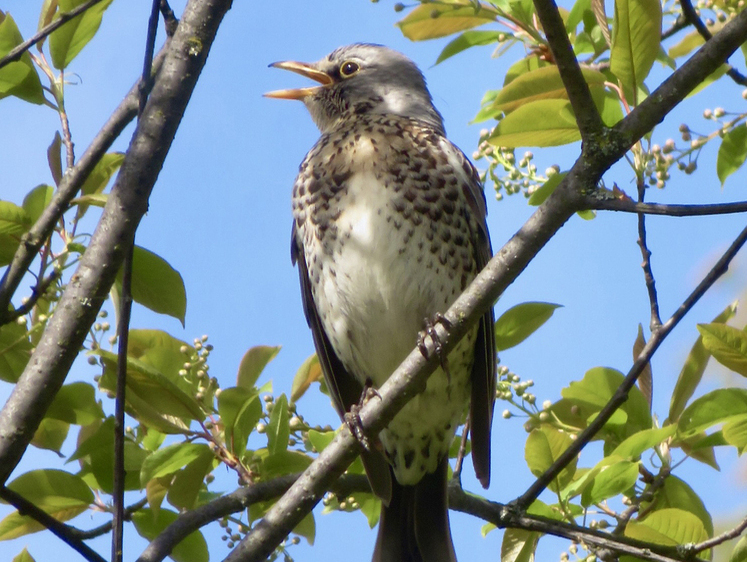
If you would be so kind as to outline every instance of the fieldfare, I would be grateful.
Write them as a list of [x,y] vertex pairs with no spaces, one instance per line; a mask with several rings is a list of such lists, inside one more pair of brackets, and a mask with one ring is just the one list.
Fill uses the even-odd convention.
[[[425,321],[446,310],[490,259],[491,249],[486,223],[486,202],[477,172],[466,156],[446,138],[441,114],[434,107],[422,73],[409,58],[385,47],[371,44],[356,44],[338,49],[316,63],[280,62],[270,66],[292,71],[319,82],[318,86],[270,92],[267,97],[303,100],[322,135],[303,161],[292,194],[293,221],[291,255],[299,269],[303,304],[327,385],[341,417],[359,402],[364,385],[380,386],[415,346]],[[473,462],[478,479],[487,488],[490,476],[490,435],[495,389],[495,352],[492,309],[449,354],[446,362],[428,380],[425,390],[413,398],[379,435],[380,446],[362,451],[362,457],[372,489],[383,501],[373,562],[452,562],[456,560],[449,527],[447,492],[448,450],[469,403]]]

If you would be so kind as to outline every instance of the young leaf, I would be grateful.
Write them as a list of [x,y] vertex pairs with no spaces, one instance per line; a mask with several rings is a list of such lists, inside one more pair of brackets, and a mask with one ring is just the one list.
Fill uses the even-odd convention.
[[62,144],[61,137],[58,131],[55,131],[55,134],[51,143],[47,150],[47,158],[49,166],[55,185],[59,185],[63,174],[61,155]]
[[[104,0],[90,8],[80,15],[67,22],[49,36],[49,48],[53,64],[59,70],[64,70],[93,37],[98,30],[105,10],[111,4],[112,0]],[[59,11],[56,17],[61,13],[69,12],[87,0],[59,0]]]
[[31,218],[24,209],[10,202],[4,201],[0,201],[0,267],[7,265],[10,263],[20,242],[21,237],[30,227],[32,223]]
[[558,146],[571,143],[580,140],[580,133],[569,101],[562,99],[541,99],[521,106],[503,118],[495,128],[488,140],[490,144],[505,148]]
[[723,438],[730,444],[737,448],[739,454],[741,455],[747,445],[747,413],[744,416],[733,419],[725,424],[722,430]]
[[527,201],[529,205],[538,206],[542,204],[552,193],[555,190],[562,180],[567,174],[567,172],[560,172],[549,177],[547,181],[535,191],[531,195]]
[[244,355],[240,363],[237,378],[237,386],[248,388],[253,388],[260,375],[268,363],[276,357],[282,346],[256,346],[249,349]]
[[[133,513],[132,520],[139,535],[151,541],[159,535],[171,524],[177,519],[177,514],[169,510],[161,509],[156,515],[145,509]],[[173,548],[169,555],[175,562],[209,562],[209,556],[206,542],[201,532],[194,531]]]
[[298,451],[286,450],[279,450],[263,459],[261,473],[263,478],[270,479],[289,474],[301,472],[305,470],[314,459]]
[[675,545],[701,542],[709,538],[703,524],[697,516],[692,513],[680,509],[668,508],[655,511],[649,515],[642,521],[630,521],[625,531],[625,536],[631,538],[663,545]]
[[32,346],[26,325],[24,325],[13,322],[5,325],[0,330],[0,380],[12,383],[16,382],[25,368],[30,358]]
[[[653,502],[656,509],[677,508],[692,513],[701,520],[708,536],[713,536],[713,524],[711,516],[708,512],[703,502],[697,494],[687,483],[675,476],[670,474],[664,481],[661,487],[656,490]],[[641,506],[641,511],[649,511],[651,502],[643,502]]]
[[507,35],[503,32],[495,31],[466,31],[453,40],[443,49],[436,62],[438,64],[451,57],[473,46],[482,46],[498,42],[499,37]]
[[[671,398],[669,416],[669,421],[676,422],[701,380],[710,356],[702,341],[702,336],[699,336],[690,351],[680,373]],[[711,323],[725,323],[736,314],[737,304],[736,302],[729,305]]]
[[396,24],[400,29],[404,36],[413,41],[419,41],[441,37],[496,21],[498,13],[495,9],[481,5],[461,7],[447,4],[428,4],[420,5],[414,9],[404,18]]
[[38,186],[28,193],[24,199],[22,206],[28,215],[32,224],[38,220],[44,210],[50,202],[55,189],[50,186],[42,184]]
[[185,466],[202,455],[212,454],[208,446],[204,444],[192,443],[176,443],[165,447],[149,455],[142,464],[140,472],[140,483],[143,488],[151,479],[172,474]]
[[497,350],[502,351],[518,345],[543,325],[553,314],[556,309],[562,306],[557,304],[540,302],[525,302],[517,305],[504,312],[495,324],[495,337]]
[[747,125],[742,124],[727,132],[724,136],[718,151],[717,162],[717,174],[722,186],[728,177],[739,169],[744,163],[747,156]]
[[25,547],[18,555],[13,558],[12,562],[36,562],[35,560],[27,550]]
[[[156,254],[136,245],[134,249],[132,276],[132,296],[133,300],[155,312],[168,315],[177,319],[184,325],[187,303],[185,286],[181,274],[165,260]],[[121,271],[117,279],[117,286],[121,289]]]
[[504,534],[501,549],[501,562],[533,562],[536,548],[539,540],[542,534],[537,532],[520,529],[507,529]]
[[676,433],[677,426],[672,425],[661,428],[653,428],[640,431],[627,438],[615,448],[612,454],[623,458],[637,458],[645,451],[661,443]]
[[638,462],[633,462],[621,460],[602,468],[594,477],[590,484],[584,488],[581,500],[581,504],[585,507],[591,506],[630,490],[635,484],[639,476]]
[[184,510],[193,509],[197,500],[198,494],[203,487],[204,478],[212,469],[216,460],[213,452],[208,448],[176,474],[168,491],[168,500],[171,505],[180,509]]
[[267,427],[266,432],[268,439],[268,449],[271,455],[287,449],[288,445],[288,439],[290,434],[289,423],[288,402],[284,393],[276,399],[270,416],[270,421]]
[[[572,442],[570,435],[547,425],[542,425],[541,427],[533,430],[527,439],[525,446],[525,459],[530,470],[536,477],[542,475]],[[548,487],[555,492],[564,487],[572,480],[576,467],[576,462],[575,458]]]
[[662,11],[660,0],[616,0],[614,4],[614,17],[612,35],[612,44],[610,52],[610,70],[621,82],[628,102],[632,105],[637,105],[637,91],[643,84],[658,54],[660,46]]
[[727,421],[731,418],[744,415],[747,410],[747,390],[738,388],[727,388],[715,390],[697,399],[685,409],[679,419],[678,430],[685,437],[701,432],[717,424]]
[[124,159],[124,153],[116,152],[104,154],[96,164],[93,169],[84,182],[80,192],[82,195],[74,200],[74,203],[78,204],[77,215],[77,219],[80,219],[86,212],[91,201],[94,201],[94,196],[100,196],[108,184],[114,174],[119,168]]
[[[0,99],[12,95],[31,103],[38,104],[44,103],[44,95],[39,77],[28,53],[24,53],[20,60],[9,63],[0,70]],[[0,57],[7,55],[12,49],[22,43],[23,39],[15,22],[10,15],[0,12]]]
[[[651,365],[649,361],[644,367],[638,379],[637,383],[639,388],[649,404],[649,408],[651,410],[653,394],[653,381]],[[635,361],[644,348],[646,343],[641,323],[640,325],[639,323],[637,336],[633,346],[633,360]]]
[[22,474],[7,486],[8,488],[23,496],[40,508],[48,512],[52,509],[87,506],[94,502],[94,495],[88,485],[78,476],[61,470],[49,469],[39,469]]
[[233,454],[240,457],[246,449],[248,437],[259,421],[262,415],[262,406],[256,389],[249,389],[242,387],[223,389],[218,398],[218,410],[225,429],[225,442]]
[[69,424],[65,422],[53,419],[47,417],[42,420],[31,441],[31,444],[40,449],[50,450],[59,453],[62,446],[68,435],[69,429]]
[[296,402],[302,397],[313,382],[321,380],[323,376],[320,363],[316,354],[311,354],[304,362],[298,370],[293,380],[291,391],[291,402]]
[[711,324],[699,324],[697,327],[703,338],[703,345],[719,363],[747,378],[747,333],[736,328],[723,324],[713,323]]
[[732,551],[730,555],[729,562],[747,562],[747,536],[743,536],[737,543]]
[[83,382],[75,382],[63,386],[57,394],[47,412],[45,417],[66,422],[70,424],[86,425],[98,419],[104,419],[104,414],[100,404],[96,401],[95,390],[91,384]]

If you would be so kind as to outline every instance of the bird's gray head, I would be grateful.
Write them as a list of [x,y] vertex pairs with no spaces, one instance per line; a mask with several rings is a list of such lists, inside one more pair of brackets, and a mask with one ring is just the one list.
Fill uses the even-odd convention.
[[270,92],[264,96],[276,98],[302,100],[322,133],[330,132],[341,121],[360,114],[392,114],[415,119],[443,132],[443,122],[440,113],[435,109],[423,75],[414,63],[404,55],[381,45],[367,44],[355,44],[337,49],[316,63],[304,63],[289,61],[275,63],[269,66],[290,70],[320,82],[319,86]]

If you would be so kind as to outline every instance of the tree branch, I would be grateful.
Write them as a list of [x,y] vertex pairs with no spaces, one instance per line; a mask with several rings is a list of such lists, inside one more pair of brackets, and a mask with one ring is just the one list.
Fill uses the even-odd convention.
[[746,226],[727,250],[699,284],[668,320],[652,333],[651,339],[644,347],[618,389],[610,400],[593,420],[558,458],[545,473],[534,482],[525,493],[513,502],[520,509],[526,509],[539,495],[578,454],[606,423],[612,415],[627,399],[628,393],[662,342],[679,322],[711,286],[726,272],[731,261],[747,240],[747,228]]
[[[645,282],[649,298],[651,314],[650,321],[650,327],[651,331],[655,330],[661,325],[661,321],[656,286],[650,261],[651,253],[647,245],[647,240],[645,222],[645,213],[637,212],[638,232],[638,244],[640,248],[642,256],[642,261],[641,266],[643,270]],[[638,180],[638,189],[639,203],[644,203],[646,188],[644,180],[641,176]],[[649,403],[651,397],[649,393]]]
[[83,542],[70,531],[71,528],[56,519],[19,494],[4,486],[0,486],[0,497],[15,507],[20,515],[24,515],[30,517],[42,525],[80,554],[89,562],[107,562],[100,555]]
[[[21,242],[11,262],[6,269],[0,282],[0,327],[12,319],[9,312],[11,300],[36,256],[46,241],[51,235],[57,223],[72,201],[96,165],[129,123],[136,117],[138,108],[139,90],[139,79],[112,114],[73,168],[67,170],[60,182],[49,204],[43,211],[36,223],[21,237]],[[166,50],[165,46],[154,60],[154,72],[158,72],[163,62]]]
[[5,56],[0,59],[0,69],[12,62],[19,60],[23,54],[36,44],[44,39],[56,30],[72,19],[86,11],[103,0],[90,0],[67,12],[61,13],[58,18],[27,40],[15,47]]
[[48,276],[36,284],[32,289],[32,294],[27,301],[17,308],[6,312],[5,319],[5,323],[11,322],[31,311],[40,298],[44,295],[49,287],[60,278],[60,272],[55,270]]
[[27,445],[64,380],[87,335],[123,261],[126,243],[131,241],[138,224],[147,209],[148,200],[223,17],[231,4],[231,0],[190,0],[175,35],[169,44],[162,68],[141,117],[96,231],[33,354],[0,415],[0,483],[5,482],[25,451]]
[[688,555],[693,555],[712,548],[741,535],[747,528],[747,518],[745,518],[735,527],[717,536],[696,544],[684,547]]
[[598,191],[586,196],[585,208],[592,210],[603,210],[677,217],[694,216],[704,216],[747,212],[747,201],[719,204],[689,205],[676,205],[638,202],[629,199],[609,198],[598,197],[603,193]]
[[[693,25],[706,42],[712,39],[712,34],[698,15],[690,0],[680,0],[683,15],[687,22]],[[732,66],[728,65],[727,75],[736,83],[743,86],[747,86],[747,78],[739,72]]]
[[575,115],[582,138],[585,144],[591,142],[594,137],[602,132],[604,124],[593,100],[587,83],[583,76],[557,7],[554,0],[534,0],[534,4],[548,42]]

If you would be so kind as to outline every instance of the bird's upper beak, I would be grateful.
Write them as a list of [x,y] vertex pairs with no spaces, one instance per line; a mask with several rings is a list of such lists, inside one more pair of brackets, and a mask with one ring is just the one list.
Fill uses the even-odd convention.
[[315,68],[312,64],[292,61],[283,61],[270,64],[269,67],[279,68],[291,71],[312,79],[320,83],[320,86],[315,86],[303,88],[278,90],[269,92],[264,94],[265,97],[283,99],[289,99],[300,100],[319,91],[321,88],[329,86],[333,81],[331,77],[326,73]]

